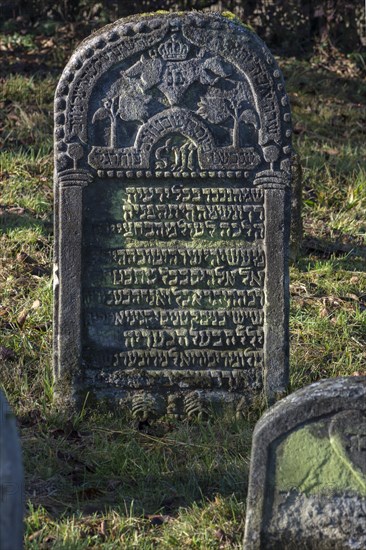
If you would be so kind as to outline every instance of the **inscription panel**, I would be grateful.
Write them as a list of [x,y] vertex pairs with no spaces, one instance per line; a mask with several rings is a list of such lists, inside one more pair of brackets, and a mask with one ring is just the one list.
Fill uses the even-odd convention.
[[[142,390],[148,385],[158,393],[162,375],[168,376],[172,384],[182,385],[192,371],[197,377],[197,390],[204,384],[207,389],[244,389],[253,378],[260,387],[263,369],[265,251],[263,244],[265,222],[264,209],[264,190],[234,186],[232,181],[222,180],[219,187],[213,187],[210,180],[190,181],[189,185],[181,184],[175,180],[150,181],[149,185],[132,187],[129,181],[101,180],[94,181],[84,193],[85,217],[83,221],[85,259],[83,271],[83,364],[95,387],[103,387],[108,379],[122,387],[130,388],[130,371],[143,373],[139,386]],[[93,208],[93,217],[87,215]]]

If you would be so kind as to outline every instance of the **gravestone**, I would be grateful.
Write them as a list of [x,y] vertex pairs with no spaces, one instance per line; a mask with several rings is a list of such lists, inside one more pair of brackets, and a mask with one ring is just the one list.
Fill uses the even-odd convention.
[[255,428],[251,463],[244,549],[249,550],[281,549],[328,550],[366,549],[366,377],[348,377],[321,381],[296,392],[279,402],[262,417]]
[[23,514],[24,510],[23,489],[23,473],[20,443],[17,432],[15,419],[4,396],[0,390],[0,550],[20,550],[23,546]]
[[85,398],[103,400],[114,406],[128,405],[136,415],[205,413],[212,405],[233,404],[239,411],[263,394],[270,402],[285,390],[288,377],[288,257],[291,162],[291,125],[289,107],[280,70],[264,43],[246,27],[217,14],[189,13],[130,17],[107,26],[83,42],[74,53],[59,82],[55,100],[55,323],[54,360],[58,399],[67,403],[81,403]]

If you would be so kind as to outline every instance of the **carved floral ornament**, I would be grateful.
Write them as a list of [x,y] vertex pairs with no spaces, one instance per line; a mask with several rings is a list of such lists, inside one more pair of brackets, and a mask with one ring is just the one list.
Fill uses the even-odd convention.
[[255,184],[288,185],[291,148],[290,112],[280,73],[271,54],[254,33],[217,15],[192,13],[183,18],[172,15],[162,15],[116,23],[104,29],[102,33],[85,41],[66,67],[56,94],[56,127],[58,171],[61,176],[86,170],[113,177],[166,176],[223,176],[252,178]]

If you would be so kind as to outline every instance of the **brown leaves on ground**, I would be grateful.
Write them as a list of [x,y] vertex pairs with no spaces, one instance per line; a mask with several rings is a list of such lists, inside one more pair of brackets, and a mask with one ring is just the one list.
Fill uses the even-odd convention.
[[362,69],[356,64],[352,58],[330,44],[325,47],[319,46],[310,65],[316,69],[319,68],[334,73],[343,78],[358,78],[362,76]]
[[18,262],[23,264],[26,270],[32,275],[40,276],[45,275],[50,275],[52,270],[47,266],[38,264],[36,260],[23,251],[18,254],[16,258]]
[[307,293],[306,288],[303,284],[305,291],[301,292],[298,285],[290,285],[292,298],[299,306],[303,307],[307,305],[319,305],[319,315],[324,318],[329,317],[337,310],[354,309],[355,306],[360,308],[361,311],[366,308],[366,304],[363,296],[358,296],[352,293],[348,293],[341,297],[332,295],[326,296],[318,296]]
[[6,76],[10,73],[17,74],[31,74],[58,73],[61,67],[66,63],[70,53],[80,40],[88,36],[91,31],[91,26],[86,22],[81,22],[77,24],[72,23],[64,25],[57,25],[52,36],[41,33],[35,28],[29,27],[22,29],[18,32],[8,33],[3,39],[0,52],[0,76]]
[[333,255],[342,255],[346,253],[352,253],[362,257],[366,258],[366,242],[363,235],[354,235],[332,228],[321,220],[305,218],[303,220],[304,233],[305,233],[302,246],[303,253],[313,252],[325,258],[328,258]]

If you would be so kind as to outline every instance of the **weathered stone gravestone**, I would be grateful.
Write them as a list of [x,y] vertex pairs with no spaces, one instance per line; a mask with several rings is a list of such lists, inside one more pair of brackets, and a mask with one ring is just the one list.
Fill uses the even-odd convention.
[[282,549],[327,550],[366,549],[366,377],[332,379],[315,383],[289,396],[270,409],[258,423],[254,432],[244,546],[245,550]]
[[106,27],[81,44],[66,67],[56,92],[55,107],[56,170],[55,181],[56,252],[55,269],[55,368],[59,398],[79,402],[86,394],[115,404],[129,404],[136,414],[189,414],[205,410],[209,403],[229,402],[241,409],[262,393],[270,400],[286,388],[288,373],[288,287],[289,191],[291,167],[291,127],[289,107],[280,71],[264,43],[252,31],[217,14],[190,13],[133,17]]
[[17,432],[15,419],[3,394],[0,391],[0,550],[20,550],[23,546],[23,514],[24,510],[23,489],[23,473],[21,453],[21,449]]

